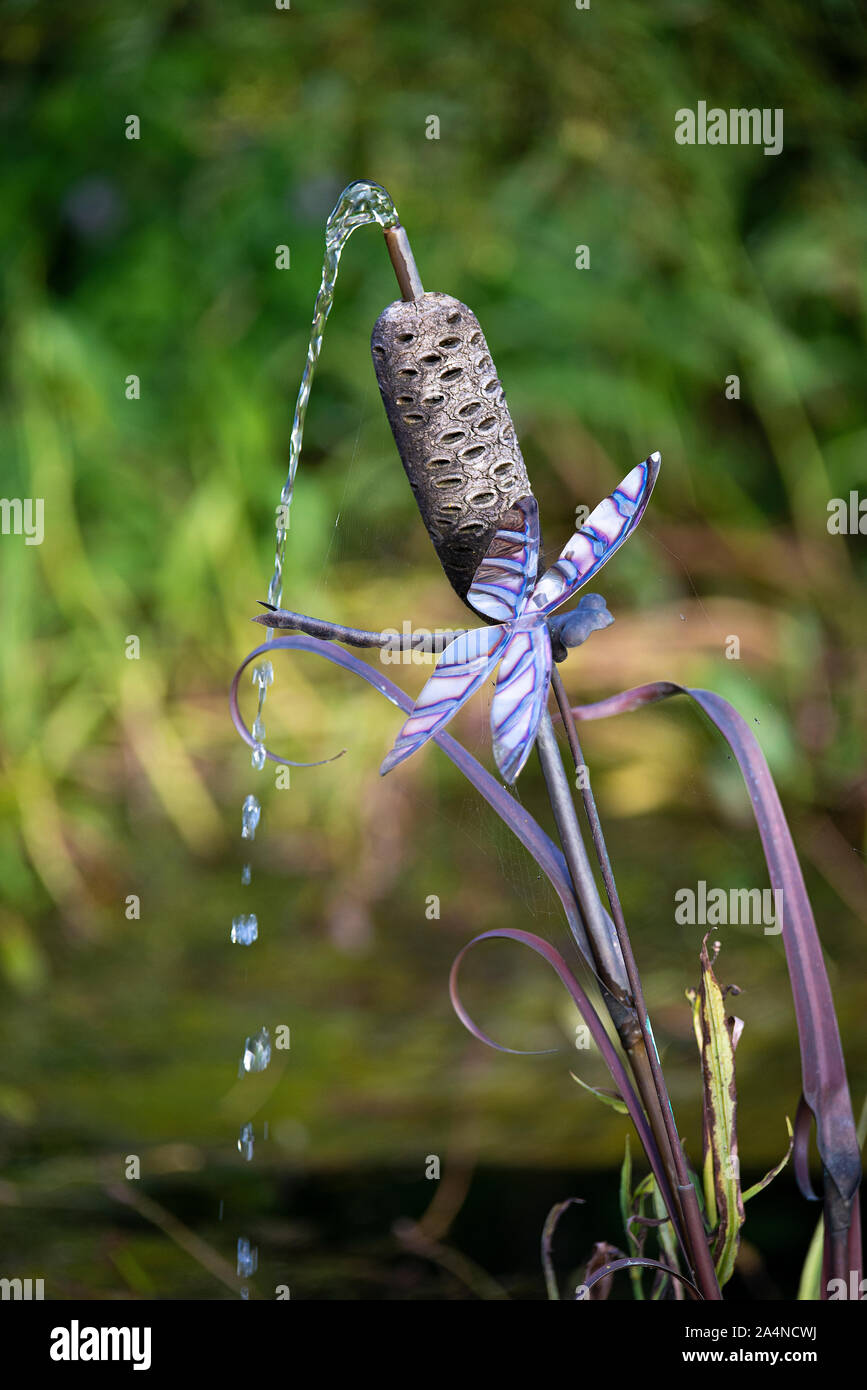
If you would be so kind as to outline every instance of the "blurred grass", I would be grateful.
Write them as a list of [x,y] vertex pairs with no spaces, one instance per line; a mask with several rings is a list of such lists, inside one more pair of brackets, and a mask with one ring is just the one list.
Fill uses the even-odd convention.
[[[297,759],[350,750],[336,764],[293,772],[289,793],[253,770],[227,719],[226,690],[235,665],[255,641],[248,620],[268,584],[288,428],[320,268],[324,219],[343,184],[367,176],[388,187],[410,232],[425,284],[464,297],[479,314],[508,394],[552,550],[568,537],[576,505],[598,501],[638,458],[659,447],[665,464],[648,518],[601,583],[617,623],[572,656],[563,674],[577,701],[664,676],[717,689],[756,722],[793,826],[823,936],[856,1095],[865,1089],[863,1020],[865,635],[863,542],[827,534],[827,500],[864,486],[865,33],[852,4],[730,6],[681,0],[578,11],[559,4],[411,9],[389,2],[270,13],[230,3],[50,6],[19,1],[3,5],[2,396],[3,495],[45,498],[45,544],[2,537],[0,962],[7,1033],[0,1110],[8,1200],[61,1160],[99,1181],[99,1157],[186,1143],[223,1160],[244,1120],[271,1124],[256,1163],[320,1166],[409,1163],[456,1146],[487,1162],[596,1167],[619,1162],[623,1127],[569,1081],[567,1058],[482,1057],[452,1016],[445,993],[449,962],[472,933],[506,920],[566,938],[557,909],[527,858],[434,751],[380,783],[376,769],[398,726],[393,707],[307,657],[281,662],[267,712],[270,738]],[[375,317],[395,291],[378,235],[360,231],[348,248],[313,396],[287,551],[285,602],[358,626],[462,624],[416,513],[379,402],[366,342]],[[733,764],[693,712],[671,706],[586,730],[585,747],[683,1131],[698,1139],[697,1084],[684,986],[695,982],[700,931],[673,927],[673,892],[686,884],[763,885],[763,865]],[[778,1157],[798,1092],[797,1050],[781,945],[749,928],[725,929],[720,979],[737,981],[747,1029],[738,1055],[743,1162],[766,1167]],[[469,963],[466,993],[494,1036],[526,1048],[572,1039],[575,1020],[540,965],[503,946]],[[676,146],[673,111],[697,102],[785,109],[785,152]],[[244,1037],[262,1024],[290,1023],[293,1043],[263,1077],[233,1080]],[[253,788],[265,804],[249,888],[241,888],[240,801]],[[457,731],[488,762],[485,702],[474,702]],[[256,910],[261,940],[250,952],[228,946],[230,919]],[[129,1284],[146,1291],[159,1266],[120,1253]],[[543,818],[545,801],[532,763],[521,779],[520,797]],[[414,692],[426,673],[409,665],[390,672]],[[126,895],[141,895],[141,921],[125,920]],[[576,244],[591,246],[591,270],[574,269]],[[274,269],[275,246],[290,245],[291,271]],[[127,114],[140,115],[141,140],[123,138]],[[423,138],[427,114],[440,115],[441,140]],[[141,660],[124,659],[126,635],[141,637]],[[741,661],[724,659],[728,634],[741,637]],[[141,377],[141,400],[124,398],[128,375]],[[443,903],[438,923],[424,917],[429,893]],[[730,373],[741,377],[740,401],[723,396]],[[84,1283],[111,1280],[98,1256]]]

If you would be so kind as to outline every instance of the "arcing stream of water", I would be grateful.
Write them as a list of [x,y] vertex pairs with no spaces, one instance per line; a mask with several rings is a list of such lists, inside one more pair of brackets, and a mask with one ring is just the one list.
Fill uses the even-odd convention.
[[[278,607],[282,598],[284,561],[291,507],[302,446],[305,420],[313,380],[322,345],[325,325],[332,306],[341,256],[351,234],[359,227],[377,223],[384,231],[398,224],[398,214],[387,191],[377,184],[358,180],[344,189],[327,220],[321,282],[315,302],[308,349],[295,407],[289,446],[288,472],[276,511],[276,540],[274,570],[267,594],[269,604]],[[252,731],[256,743],[251,758],[252,766],[261,772],[266,762],[263,712],[267,691],[274,678],[272,662],[265,660],[253,667],[253,682],[258,688],[258,707]],[[264,1027],[251,1038],[246,1038],[238,1074],[265,1070],[271,1061],[271,1048],[268,1030]],[[251,946],[259,934],[256,914],[243,914],[233,919],[231,937],[234,943]],[[242,840],[253,840],[262,813],[258,799],[250,793],[242,807]],[[256,1271],[257,1253],[246,1238],[238,1238],[237,1275],[245,1278]],[[252,1124],[242,1125],[237,1148],[248,1162],[253,1158],[254,1136]],[[242,868],[241,883],[249,886],[252,868],[246,862]],[[272,640],[275,631],[268,628],[267,639]],[[242,1288],[241,1297],[248,1297],[247,1288]]]
[[[349,185],[341,194],[326,223],[325,252],[320,286],[316,298],[306,359],[296,402],[290,439],[288,472],[276,511],[276,541],[274,570],[267,597],[270,604],[278,608],[282,597],[285,550],[296,476],[301,453],[305,420],[313,379],[321,350],[326,320],[332,307],[341,256],[351,234],[359,227],[376,223],[384,230],[398,223],[397,211],[388,193],[377,184],[359,181]],[[268,687],[274,678],[271,663],[266,661],[254,667],[252,680],[259,688],[257,717],[252,729],[256,744],[252,754],[252,765],[261,771],[265,764],[263,708]],[[274,630],[268,628],[267,641],[273,638]]]
[[[326,322],[332,306],[342,252],[351,234],[359,227],[375,223],[385,230],[398,224],[398,215],[390,195],[380,185],[358,180],[343,190],[326,222],[325,251],[320,286],[316,298],[305,364],[297,397],[290,436],[288,472],[276,511],[276,540],[274,569],[268,592],[268,602],[278,608],[282,597],[285,550],[296,477],[302,448],[304,427],[313,379],[321,350]],[[253,668],[252,681],[258,687],[258,707],[252,730],[256,743],[252,755],[252,766],[260,771],[265,765],[265,730],[263,712],[267,691],[273,680],[273,667],[271,661],[262,661]],[[251,795],[245,799],[242,815],[242,838],[253,838],[260,814],[259,802]],[[250,884],[250,867],[245,865],[242,872],[242,883]],[[267,640],[272,640],[275,629],[267,629]]]

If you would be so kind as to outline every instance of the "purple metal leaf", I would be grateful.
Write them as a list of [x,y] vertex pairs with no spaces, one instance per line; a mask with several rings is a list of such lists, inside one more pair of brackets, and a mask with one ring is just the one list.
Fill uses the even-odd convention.
[[672,1278],[678,1280],[689,1288],[697,1299],[701,1299],[701,1295],[693,1282],[678,1271],[660,1262],[647,1257],[634,1256],[617,1260],[597,1270],[582,1282],[582,1287],[588,1290],[599,1281],[620,1270],[639,1267],[653,1268],[661,1271]]
[[628,1074],[604,1026],[577,979],[559,952],[544,939],[535,934],[514,928],[499,928],[480,934],[461,949],[452,966],[449,983],[451,1001],[457,1015],[474,1037],[496,1050],[516,1055],[533,1055],[497,1043],[476,1024],[463,1005],[457,990],[457,977],[461,962],[471,948],[486,939],[510,939],[527,945],[550,964],[571,996],[590,1032],[625,1104],[647,1156],[681,1244],[685,1248],[669,1183],[643,1109],[632,1087]]
[[549,1300],[558,1301],[560,1297],[553,1261],[552,1250],[553,1238],[561,1217],[571,1205],[584,1204],[584,1198],[571,1197],[554,1205],[549,1212],[544,1224],[541,1240],[541,1258]]
[[[695,701],[725,737],[743,774],[762,842],[772,887],[783,893],[783,938],[798,1028],[804,1100],[816,1121],[817,1145],[823,1164],[848,1212],[838,1218],[838,1230],[848,1229],[850,1268],[861,1271],[860,1234],[853,1216],[861,1173],[860,1153],[836,1015],[818,933],[789,827],[771,773],[755,735],[741,715],[719,695],[706,690],[683,687],[670,681],[645,685],[572,711],[577,719],[590,720],[627,712],[683,692]],[[813,1197],[807,1173],[805,1120],[802,1107],[796,1122],[795,1167],[804,1196]]]
[[815,1201],[822,1200],[813,1188],[809,1171],[809,1144],[813,1122],[813,1114],[803,1094],[798,1104],[794,1126],[793,1143],[793,1165],[797,1184],[801,1194],[808,1200]]

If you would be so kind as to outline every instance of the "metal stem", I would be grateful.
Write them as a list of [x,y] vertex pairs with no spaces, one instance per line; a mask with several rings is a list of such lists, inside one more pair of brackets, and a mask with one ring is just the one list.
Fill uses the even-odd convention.
[[612,994],[629,1003],[629,986],[620,949],[613,926],[604,909],[576,817],[573,798],[549,714],[546,709],[542,716],[537,735],[536,746],[563,851],[587,931],[600,977]]
[[[722,1297],[708,1245],[695,1191],[688,1172],[654,1039],[639,974],[632,950],[593,793],[589,785],[583,791],[584,801],[633,998],[639,1013],[647,1058],[664,1124],[677,1181],[677,1189],[690,1241],[693,1268],[704,1298],[718,1301]],[[557,668],[552,672],[552,683],[563,720],[576,769],[585,765],[570,704]]]
[[406,301],[412,301],[420,298],[425,294],[406,231],[400,223],[386,229],[384,234],[387,247],[398,282],[402,297]]
[[[589,861],[577,817],[573,798],[549,714],[546,710],[540,723],[536,746],[564,855],[603,986],[603,998],[628,1058],[669,1184],[673,1227],[678,1234],[678,1223],[684,1216],[677,1165],[673,1157],[660,1098],[646,1050],[644,1032],[630,989],[623,990],[625,965],[614,925],[604,909]],[[689,1247],[683,1243],[684,1254],[690,1263]],[[688,1239],[685,1227],[683,1241]]]

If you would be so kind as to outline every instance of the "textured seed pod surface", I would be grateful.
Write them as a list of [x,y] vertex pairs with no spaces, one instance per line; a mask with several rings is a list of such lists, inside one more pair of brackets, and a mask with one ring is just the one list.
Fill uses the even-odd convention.
[[451,296],[430,291],[414,301],[396,301],[385,309],[373,328],[371,347],[377,379],[398,450],[424,520],[446,575],[463,600],[501,518],[518,499],[532,492],[509,411],[483,334],[473,311]]

